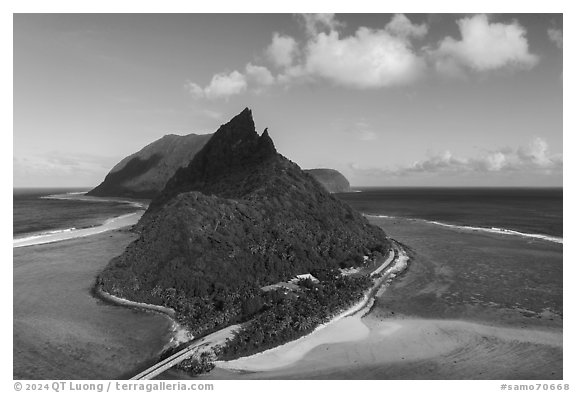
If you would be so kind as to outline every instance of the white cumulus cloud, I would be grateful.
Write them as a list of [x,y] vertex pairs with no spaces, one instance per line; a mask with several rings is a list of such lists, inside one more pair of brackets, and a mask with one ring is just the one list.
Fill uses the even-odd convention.
[[197,84],[192,82],[187,82],[187,87],[190,93],[197,98],[201,98],[205,97],[209,99],[227,98],[231,96],[239,94],[245,91],[247,87],[246,77],[241,73],[235,70],[229,73],[223,73],[215,74],[208,85],[203,88]]
[[436,59],[437,68],[441,71],[456,70],[461,67],[479,72],[494,70],[506,67],[511,68],[520,68],[529,69],[538,63],[538,57],[530,52],[525,29],[516,22],[506,23],[492,23],[486,15],[475,15],[475,16],[463,18],[457,21],[462,39],[458,40],[451,37],[446,37],[440,42],[438,48],[431,53]]
[[312,36],[316,35],[320,32],[326,30],[331,31],[343,26],[342,22],[338,21],[333,13],[317,13],[313,14],[299,14],[304,23],[305,28],[308,34]]
[[295,39],[289,36],[283,36],[278,33],[274,33],[272,43],[267,47],[266,53],[268,57],[276,66],[287,67],[292,65],[298,52],[298,45]]
[[549,172],[561,170],[563,165],[562,154],[552,154],[546,141],[539,137],[535,137],[527,145],[514,148],[505,148],[487,152],[477,157],[456,157],[449,151],[435,155],[423,160],[417,161],[410,165],[394,170],[399,174],[407,174],[419,172],[433,173],[438,172],[487,172],[544,171]]
[[563,164],[562,154],[554,154],[549,151],[548,144],[543,138],[535,137],[526,145],[514,148],[504,148],[485,152],[475,157],[464,157],[456,155],[449,151],[431,155],[424,159],[416,161],[410,164],[393,168],[385,168],[370,166],[365,166],[354,163],[349,166],[354,175],[363,176],[370,178],[422,178],[459,177],[486,175],[503,178],[541,176],[547,177],[562,176]]
[[267,86],[273,84],[275,81],[275,79],[271,72],[265,67],[263,66],[254,65],[249,62],[246,66],[246,74],[248,78],[256,84],[262,86]]
[[386,26],[385,29],[392,34],[401,37],[406,37],[423,38],[427,34],[428,30],[428,26],[425,24],[419,24],[421,25],[414,24],[403,14],[395,14],[391,20]]
[[[487,15],[477,15],[457,20],[461,38],[444,37],[433,47],[421,44],[416,47],[415,42],[428,34],[428,25],[413,23],[405,14],[396,14],[380,29],[360,27],[354,32],[345,34],[342,28],[343,24],[332,14],[300,14],[299,18],[307,32],[301,42],[290,36],[274,33],[270,44],[264,50],[265,58],[271,68],[259,64],[248,62],[244,70],[215,74],[208,85],[204,87],[190,81],[186,85],[192,96],[211,99],[226,98],[246,92],[259,93],[272,86],[323,81],[336,85],[354,89],[378,89],[412,83],[426,73],[430,64],[434,64],[438,72],[452,76],[466,77],[470,72],[484,72],[503,68],[514,69],[520,68],[529,69],[537,64],[539,57],[530,52],[525,28],[515,21],[508,23],[492,22]],[[562,31],[550,29],[548,33],[552,41],[562,46]]]
[[306,51],[305,70],[311,74],[344,86],[363,89],[370,88],[378,88],[410,82],[417,78],[425,66],[423,60],[416,55],[408,42],[400,37],[394,36],[384,30],[374,30],[362,27],[357,30],[355,35],[342,38],[336,30],[329,33],[320,33],[307,44]]

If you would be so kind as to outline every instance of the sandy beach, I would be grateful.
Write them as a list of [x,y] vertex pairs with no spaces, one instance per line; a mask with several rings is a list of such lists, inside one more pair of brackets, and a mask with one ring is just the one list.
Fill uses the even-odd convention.
[[295,356],[288,352],[276,359],[268,357],[268,363],[264,361],[245,367],[243,372],[218,369],[205,377],[212,378],[305,379],[549,379],[562,379],[562,331],[496,327],[462,321],[448,320],[394,319],[382,320],[370,315],[364,318],[349,318],[335,327],[329,342],[316,342],[313,348],[308,348],[304,356],[298,355],[298,361],[288,361]]
[[[503,238],[497,234],[459,233],[453,229],[389,219],[379,219],[388,229],[391,236],[410,248],[414,258],[408,270],[377,295],[377,299],[369,314],[358,313],[342,318],[304,338],[247,358],[219,364],[210,374],[199,377],[209,379],[556,379],[563,378],[561,283],[553,281],[561,278],[562,245],[536,240]],[[135,236],[124,228],[65,241],[14,249],[14,378],[128,378],[150,365],[177,334],[172,320],[156,312],[146,312],[107,304],[93,297],[90,292],[96,276],[112,257],[119,254]],[[537,277],[524,267],[546,260],[546,269],[539,269]],[[169,370],[159,377],[163,379],[189,377],[181,371]],[[524,291],[503,284],[508,279],[527,283]],[[531,287],[543,288],[536,297],[527,294]],[[454,253],[453,246],[468,253]]]
[[[297,342],[288,343],[276,351],[267,351],[251,357],[221,364],[209,374],[201,377],[208,379],[561,379],[563,375],[562,288],[562,245],[538,239],[514,238],[496,233],[477,233],[412,221],[381,218],[373,221],[388,229],[389,235],[410,248],[414,257],[408,270],[377,296],[375,304],[370,313],[362,317],[358,315],[345,318]],[[540,265],[546,260],[545,269],[525,269],[533,264]],[[183,378],[184,374],[172,372],[164,374],[170,378]],[[525,282],[525,289],[518,288],[517,282]],[[533,288],[539,288],[537,297],[532,294]]]
[[328,322],[319,326],[311,333],[298,339],[253,355],[229,361],[219,361],[215,363],[219,368],[238,371],[259,371],[270,370],[285,367],[294,363],[301,359],[310,351],[316,347],[323,344],[353,341],[363,339],[369,332],[361,321],[362,316],[369,312],[376,296],[380,296],[384,293],[392,278],[407,268],[409,258],[407,254],[397,243],[388,256],[382,260],[381,265],[370,274],[373,275],[382,274],[382,276],[376,279],[374,285],[365,295],[363,299],[351,307],[335,316]]
[[57,242],[94,235],[118,229],[136,224],[145,211],[140,211],[109,219],[101,225],[89,228],[79,229],[74,229],[63,231],[55,231],[52,233],[13,239],[13,248],[24,247]]

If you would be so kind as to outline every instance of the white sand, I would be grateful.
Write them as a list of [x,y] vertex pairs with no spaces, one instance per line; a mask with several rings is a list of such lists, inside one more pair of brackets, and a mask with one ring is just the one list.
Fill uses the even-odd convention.
[[[303,358],[310,351],[323,344],[363,340],[367,337],[369,330],[361,321],[362,314],[361,310],[369,310],[374,300],[366,294],[361,301],[332,319],[327,323],[319,326],[310,334],[296,340],[262,352],[230,361],[218,361],[214,364],[223,369],[252,371],[263,371],[276,369],[288,366]],[[381,278],[376,281],[375,288],[382,284],[392,271],[398,272],[406,268],[408,257],[404,250],[397,248],[398,258],[394,259],[394,250],[390,253],[388,257],[377,270],[381,272],[391,265]],[[384,287],[377,293],[382,294]],[[392,260],[396,263],[391,264]]]
[[[370,316],[363,318],[354,316],[342,320],[302,343],[281,351],[261,354],[257,357],[239,359],[217,367],[233,370],[263,373],[261,377],[290,378],[294,376],[307,377],[322,377],[338,370],[348,370],[352,366],[357,370],[364,370],[355,377],[362,379],[381,378],[395,378],[397,367],[419,364],[428,365],[435,361],[445,365],[443,369],[430,371],[425,367],[421,370],[411,367],[402,370],[404,378],[422,377],[433,378],[438,371],[445,379],[482,376],[482,370],[487,375],[507,376],[516,373],[535,372],[541,375],[561,368],[562,360],[557,351],[562,349],[562,331],[495,327],[475,323],[452,320],[395,319],[382,321]],[[515,365],[508,368],[501,366],[509,363]],[[542,359],[533,354],[541,354]]]
[[[262,376],[289,377],[296,375],[324,376],[332,372],[349,369],[351,365],[366,368],[366,377],[393,377],[393,373],[387,374],[391,364],[401,365],[407,362],[433,362],[438,358],[446,362],[446,378],[458,377],[462,373],[476,377],[484,375],[508,375],[506,369],[498,370],[498,364],[493,364],[492,357],[500,362],[517,362],[512,374],[538,371],[538,376],[561,369],[561,357],[557,351],[562,349],[562,332],[558,330],[545,330],[497,327],[462,321],[452,320],[398,319],[380,320],[370,315],[362,317],[361,313],[356,312],[306,336],[278,347],[247,357],[225,362],[215,362],[218,368],[234,371],[263,372]],[[383,280],[405,268],[409,257],[401,250],[394,264],[386,272]],[[533,351],[543,351],[541,363],[534,363]],[[369,300],[362,305],[364,310],[368,309]],[[378,292],[380,296],[385,289],[385,284]],[[423,373],[430,377],[435,375]]]
[[94,235],[132,225],[136,224],[144,212],[142,211],[128,214],[110,219],[100,226],[82,229],[74,229],[58,232],[23,238],[19,238],[13,239],[13,247],[16,248],[56,242],[83,237]]
[[231,370],[262,371],[271,370],[288,366],[303,358],[307,353],[316,347],[323,344],[362,340],[368,335],[369,330],[361,321],[360,316],[351,316],[340,320],[297,340],[288,343],[254,355],[230,361],[220,361],[214,362],[218,367]]

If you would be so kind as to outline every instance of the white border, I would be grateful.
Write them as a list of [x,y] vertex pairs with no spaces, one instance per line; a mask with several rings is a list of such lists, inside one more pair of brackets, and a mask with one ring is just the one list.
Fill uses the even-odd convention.
[[[574,0],[550,0],[534,2],[487,0],[480,2],[468,2],[449,0],[388,2],[384,1],[357,1],[325,0],[321,1],[299,0],[276,2],[230,0],[214,2],[182,1],[134,1],[104,0],[94,1],[50,0],[19,1],[12,0],[2,2],[2,14],[0,25],[3,54],[2,63],[2,118],[3,127],[0,133],[2,180],[6,186],[2,196],[2,275],[4,282],[1,287],[5,316],[2,326],[2,336],[4,343],[2,354],[1,381],[2,391],[13,391],[12,372],[12,235],[10,219],[12,215],[12,181],[13,127],[13,112],[12,69],[13,37],[12,12],[41,13],[71,12],[88,13],[97,12],[114,13],[225,12],[257,13],[270,12],[331,12],[434,13],[487,12],[510,13],[564,13],[564,69],[570,70],[564,74],[564,129],[569,131],[564,133],[564,176],[565,201],[573,201],[564,205],[565,240],[564,287],[565,310],[564,321],[564,383],[570,383],[572,390],[576,389],[570,370],[574,369],[574,340],[571,334],[574,329],[574,309],[570,303],[575,299],[573,286],[570,281],[575,275],[573,265],[576,261],[572,240],[574,232],[571,225],[574,217],[573,168],[572,149],[574,145],[574,119],[573,78],[571,70],[575,70],[573,52]],[[270,392],[271,388],[276,392],[311,391],[333,388],[339,391],[366,389],[424,391],[463,392],[497,392],[502,381],[273,381],[213,381],[217,391],[239,391]],[[521,381],[505,381],[509,383],[521,383]]]

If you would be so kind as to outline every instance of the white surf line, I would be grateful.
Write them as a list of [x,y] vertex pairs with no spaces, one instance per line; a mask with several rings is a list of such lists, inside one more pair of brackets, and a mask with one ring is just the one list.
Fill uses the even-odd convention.
[[[13,239],[13,248],[24,247],[57,242],[94,235],[136,224],[144,212],[143,210],[132,213],[110,218],[100,225],[92,227],[79,229],[75,228],[69,228],[38,233],[23,237]],[[67,200],[73,200],[89,202],[111,202],[128,204],[137,208],[144,209],[148,206],[144,203],[134,201],[115,199],[107,199],[96,197],[86,196],[87,191],[81,192],[74,192],[62,194],[53,194],[39,197],[42,199]]]
[[135,201],[120,199],[114,199],[98,197],[90,196],[86,195],[87,191],[82,192],[78,192],[61,194],[53,194],[39,197],[42,199],[65,200],[73,200],[91,202],[107,202],[122,203],[131,205],[138,208],[146,208],[147,204],[143,202],[139,202]]
[[50,233],[34,235],[22,238],[17,238],[13,239],[13,248],[24,247],[57,242],[89,236],[98,234],[136,224],[143,213],[143,211],[131,213],[121,216],[112,218],[108,220],[103,224],[99,226],[89,228],[77,229],[72,228],[59,231],[54,231]]
[[436,225],[453,229],[470,231],[475,232],[482,232],[506,235],[513,235],[521,237],[533,238],[556,243],[563,244],[563,238],[549,235],[525,233],[508,229],[494,227],[490,228],[461,225],[449,224],[436,221],[432,221],[423,219],[394,216],[369,214],[364,214],[364,216],[369,217],[392,219],[402,219],[404,220],[421,222]]

